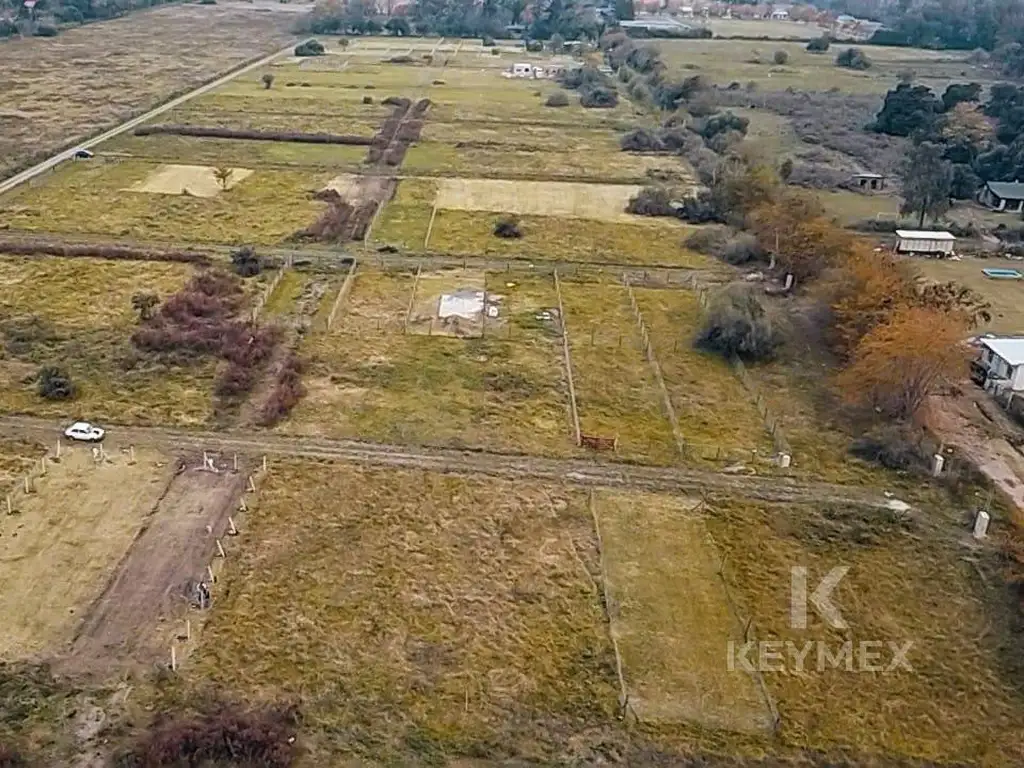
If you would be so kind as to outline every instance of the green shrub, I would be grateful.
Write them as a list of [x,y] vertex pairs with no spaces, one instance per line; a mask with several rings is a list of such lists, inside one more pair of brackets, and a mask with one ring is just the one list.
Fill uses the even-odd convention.
[[37,391],[40,396],[49,400],[66,400],[73,399],[77,393],[77,389],[67,372],[56,366],[46,366],[40,369],[37,379]]
[[806,49],[807,51],[817,53],[823,53],[828,51],[830,46],[830,39],[827,34],[812,40],[807,44]]
[[565,91],[558,90],[549,95],[544,104],[549,107],[565,107],[569,106],[570,102],[568,95]]
[[41,37],[54,37],[58,35],[59,31],[56,26],[49,24],[41,23],[36,28],[34,32],[34,36]]
[[294,48],[294,55],[298,57],[307,57],[325,55],[325,47],[318,41],[314,39],[301,43]]
[[844,50],[837,57],[835,63],[837,66],[857,70],[865,70],[870,68],[872,64],[870,60],[860,49],[852,47]]
[[773,60],[776,65],[785,65],[788,61],[788,53],[784,50],[776,50],[773,55]]
[[771,321],[753,286],[735,283],[714,294],[710,300],[705,322],[696,339],[697,346],[705,350],[719,353],[728,358],[735,356],[747,360],[765,360],[771,358],[780,342]]

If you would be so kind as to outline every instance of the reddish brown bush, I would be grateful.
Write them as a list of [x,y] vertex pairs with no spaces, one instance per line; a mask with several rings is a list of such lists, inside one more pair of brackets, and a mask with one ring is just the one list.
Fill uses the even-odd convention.
[[233,129],[217,126],[207,126],[162,124],[158,125],[141,126],[135,129],[135,135],[142,136],[157,134],[165,134],[198,137],[305,143],[320,144],[367,145],[371,142],[368,137],[353,135],[345,135],[321,133],[309,133],[282,131],[266,131],[250,129]]
[[224,272],[206,271],[195,276],[182,290],[168,298],[156,314],[133,333],[132,342],[138,351],[163,356],[168,362],[185,364],[201,357],[215,356],[229,363],[218,379],[215,393],[226,397],[242,395],[250,390],[255,382],[255,370],[269,359],[281,337],[280,330],[274,327],[261,327],[237,318],[243,306],[243,294],[238,278]]
[[258,423],[262,426],[272,426],[288,415],[292,409],[306,393],[301,378],[305,370],[305,362],[292,351],[282,364],[277,374],[273,391],[261,410]]
[[0,744],[0,768],[21,768],[29,764],[19,749],[9,744]]
[[157,768],[164,766],[236,765],[252,768],[289,768],[295,759],[294,739],[298,721],[297,711],[293,706],[258,710],[243,710],[236,706],[222,704],[207,713],[191,717],[165,719],[154,724],[130,753],[118,763],[125,768]]

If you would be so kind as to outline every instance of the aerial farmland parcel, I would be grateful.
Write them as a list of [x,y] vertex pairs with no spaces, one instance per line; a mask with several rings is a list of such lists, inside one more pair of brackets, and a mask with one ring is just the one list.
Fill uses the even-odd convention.
[[[211,734],[262,707],[293,705],[299,715],[273,746],[282,766],[645,764],[763,765],[766,754],[786,765],[1022,764],[1019,607],[999,583],[1000,553],[964,543],[963,517],[977,501],[851,458],[844,424],[813,397],[818,369],[795,348],[746,370],[695,345],[709,297],[741,272],[684,246],[694,227],[626,212],[628,201],[654,177],[696,187],[696,174],[680,155],[621,152],[620,136],[653,116],[623,96],[613,109],[545,106],[557,83],[501,77],[516,62],[572,64],[572,59],[470,40],[361,37],[312,58],[282,56],[155,119],[96,147],[95,158],[65,164],[0,198],[0,344],[0,408],[12,434],[0,448],[0,570],[8,589],[0,602],[0,696],[16,713],[0,724],[0,738],[50,766],[180,744],[174,733]],[[876,672],[802,656],[802,667],[747,664],[762,648],[825,647],[831,658],[860,640],[909,647],[906,666]],[[789,619],[794,565],[820,579],[837,565],[850,569],[833,596],[848,625],[840,630],[814,614],[803,629]],[[271,350],[239,374],[237,349],[186,347],[215,321],[244,329],[242,344]],[[665,43],[673,57],[735,68],[736,40]],[[104,447],[58,446],[58,425],[83,417],[109,427]],[[338,135],[348,143],[182,135],[180,125],[237,131]],[[57,368],[77,385],[72,400],[41,397],[41,368]],[[261,40],[233,36],[245,59],[261,53]],[[153,12],[200,14],[205,5]]]

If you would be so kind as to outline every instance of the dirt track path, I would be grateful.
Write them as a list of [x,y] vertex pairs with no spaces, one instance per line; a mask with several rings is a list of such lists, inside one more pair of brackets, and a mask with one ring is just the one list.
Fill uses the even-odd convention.
[[[806,482],[784,477],[743,476],[690,468],[643,466],[584,459],[559,459],[434,448],[391,445],[350,440],[312,439],[249,431],[206,432],[161,428],[110,426],[109,441],[118,445],[152,446],[170,451],[203,450],[252,455],[284,456],[352,462],[371,466],[410,468],[458,474],[479,474],[512,479],[524,478],[593,486],[676,492],[689,494],[718,493],[774,502],[844,503],[884,509],[890,503],[878,489],[817,482]],[[0,418],[0,429],[5,437],[53,443],[60,433],[60,425],[44,419],[10,416]]]

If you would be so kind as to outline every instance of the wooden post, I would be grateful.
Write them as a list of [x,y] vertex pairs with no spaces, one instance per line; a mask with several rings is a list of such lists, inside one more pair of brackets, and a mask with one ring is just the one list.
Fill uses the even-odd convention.
[[62,444],[61,440],[58,438],[56,443],[56,447],[55,456],[58,460],[61,458],[61,454]]
[[32,493],[30,476],[26,475],[24,478],[24,492],[27,494]]
[[176,650],[175,646],[172,641],[170,652],[170,667],[172,672],[176,672],[177,668]]
[[40,459],[41,475],[45,476],[47,472],[47,466],[45,457]]
[[226,558],[226,554],[220,539],[216,539],[216,544],[218,552],[218,556],[222,558]]
[[244,496],[240,501],[239,510],[243,512],[247,511],[248,509]]
[[13,510],[12,505],[11,496],[8,492],[6,495],[6,511],[8,515],[13,514]]
[[232,536],[237,535],[238,531],[233,520],[233,519],[230,515],[228,518],[229,527],[228,534]]
[[238,470],[238,457],[236,452],[233,456],[233,469],[236,473]]
[[135,454],[133,445],[129,445],[129,461],[130,465],[135,463]]
[[191,624],[190,619],[186,619],[185,626],[186,624],[186,633],[185,631],[186,640],[189,641],[191,640]]
[[268,467],[266,455],[262,455],[262,470],[264,473],[267,472]]
[[207,571],[210,582],[212,584],[216,582],[216,578],[211,565],[207,565]]
[[251,474],[248,478],[248,488],[250,492],[254,492],[256,491],[256,487],[253,480]]

